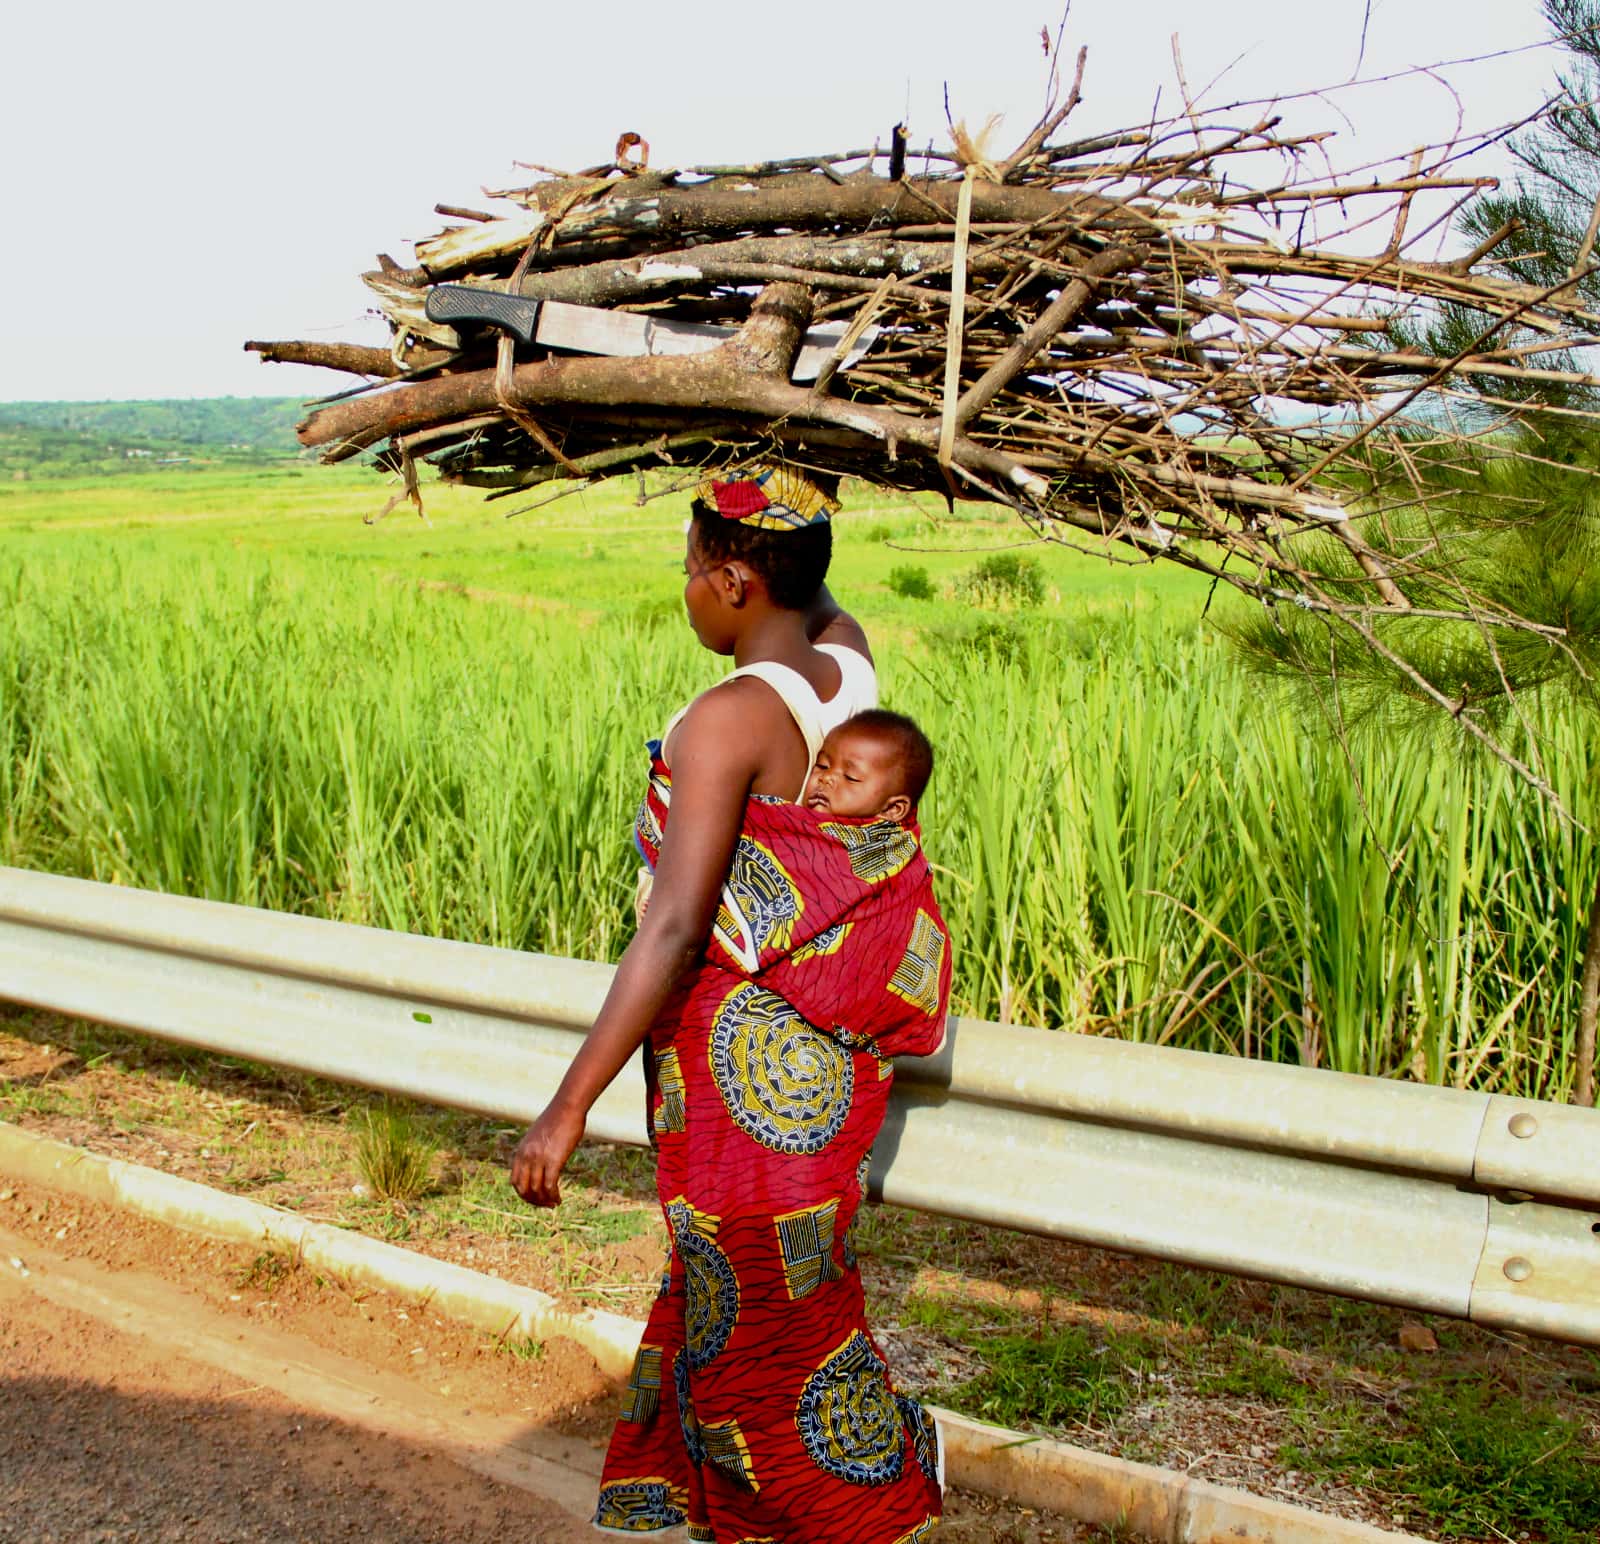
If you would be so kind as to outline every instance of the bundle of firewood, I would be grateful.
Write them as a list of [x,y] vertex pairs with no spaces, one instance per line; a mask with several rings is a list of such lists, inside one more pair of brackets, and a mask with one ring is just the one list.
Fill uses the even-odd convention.
[[[507,213],[437,205],[454,222],[403,266],[386,257],[365,279],[393,331],[391,350],[311,343],[247,343],[266,358],[335,366],[370,378],[310,412],[299,437],[333,461],[371,450],[414,491],[419,460],[449,479],[505,492],[560,478],[598,479],[668,465],[695,471],[770,456],[888,486],[1002,501],[1045,530],[1084,529],[1215,573],[1263,595],[1295,590],[1292,536],[1313,527],[1343,543],[1375,589],[1360,604],[1404,605],[1361,527],[1370,510],[1349,474],[1390,440],[1402,458],[1422,400],[1441,400],[1475,375],[1474,404],[1514,397],[1519,380],[1590,378],[1540,363],[1600,328],[1565,285],[1543,288],[1481,270],[1494,241],[1455,261],[1423,260],[1456,210],[1488,181],[1458,172],[1459,145],[1351,175],[1331,171],[1325,135],[1284,137],[1276,117],[1235,124],[1195,114],[1086,140],[1056,139],[1077,88],[1008,154],[991,155],[958,127],[948,150],[910,151],[898,129],[886,147],[757,164],[655,169],[637,135],[624,135],[611,164],[487,195]],[[1396,342],[1415,307],[1448,306],[1485,320],[1468,349],[1447,359]]]

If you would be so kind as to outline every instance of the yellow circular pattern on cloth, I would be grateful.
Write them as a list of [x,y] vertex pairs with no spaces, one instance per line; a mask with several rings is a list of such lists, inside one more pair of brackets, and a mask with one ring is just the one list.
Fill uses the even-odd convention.
[[886,1485],[899,1478],[904,1465],[905,1430],[900,1409],[887,1383],[885,1366],[864,1334],[856,1330],[806,1382],[796,1412],[795,1423],[808,1453],[818,1467],[852,1484]]
[[803,1019],[784,999],[748,981],[733,989],[717,1011],[710,1039],[709,1058],[712,1074],[731,1119],[758,1143],[782,1154],[809,1155],[821,1151],[838,1133],[848,1116],[853,1094],[854,1072],[852,1057],[843,1047]]

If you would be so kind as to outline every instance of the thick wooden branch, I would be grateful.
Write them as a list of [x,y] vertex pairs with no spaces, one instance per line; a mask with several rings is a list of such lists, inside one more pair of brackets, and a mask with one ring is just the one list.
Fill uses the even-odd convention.
[[[950,178],[895,181],[859,173],[840,186],[821,176],[786,176],[741,187],[721,183],[664,189],[645,197],[612,196],[572,212],[562,223],[562,237],[584,238],[605,232],[640,233],[663,245],[686,236],[724,236],[782,229],[863,229],[926,220],[929,214],[941,212],[954,222],[959,184]],[[1094,221],[1115,228],[1142,230],[1148,226],[1117,202],[1082,191],[1058,192],[1040,186],[982,183],[975,187],[971,217],[976,222]]]
[[[806,235],[707,243],[634,257],[527,273],[514,286],[524,297],[593,305],[625,304],[708,284],[743,282],[752,270],[763,265],[876,282],[892,275],[911,281],[930,271],[948,271],[951,251],[949,243],[900,241],[889,238]],[[973,271],[996,278],[1009,270],[1011,261],[997,254],[979,259]],[[481,280],[489,287],[511,288],[510,280]],[[908,285],[906,293],[922,298]]]
[[[519,366],[513,373],[508,397],[517,407],[588,406],[624,411],[636,407],[671,407],[712,414],[727,413],[773,422],[814,423],[847,429],[893,454],[902,446],[937,455],[938,421],[815,395],[809,388],[788,383],[786,367],[764,370],[761,365],[781,358],[781,348],[768,340],[747,343],[742,338],[702,355],[632,359],[589,358],[552,360]],[[492,410],[498,403],[494,371],[483,370],[405,386],[318,409],[297,427],[303,445],[338,447],[333,458],[432,423]],[[971,469],[1042,499],[1048,490],[1046,481],[1002,453],[958,437],[954,458]],[[794,326],[792,310],[786,323],[772,320],[773,334],[780,325]]]
[[372,377],[391,378],[401,373],[389,350],[352,344],[297,341],[268,341],[252,340],[244,342],[243,351],[256,353],[267,363],[290,363],[314,366]]

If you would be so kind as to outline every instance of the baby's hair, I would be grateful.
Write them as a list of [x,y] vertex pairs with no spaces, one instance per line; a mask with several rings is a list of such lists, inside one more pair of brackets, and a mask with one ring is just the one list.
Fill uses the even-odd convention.
[[930,741],[913,719],[897,712],[876,708],[862,711],[854,715],[839,727],[849,729],[859,728],[895,740],[897,753],[904,766],[905,793],[914,807],[919,803],[926,789],[933,769],[934,755]]

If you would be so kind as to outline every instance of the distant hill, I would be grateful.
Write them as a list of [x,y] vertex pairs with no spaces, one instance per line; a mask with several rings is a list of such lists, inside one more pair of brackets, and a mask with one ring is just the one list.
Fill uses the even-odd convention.
[[0,482],[59,476],[108,475],[216,463],[257,464],[292,458],[301,452],[292,427],[304,410],[299,398],[222,397],[214,398],[101,402],[0,402]]

